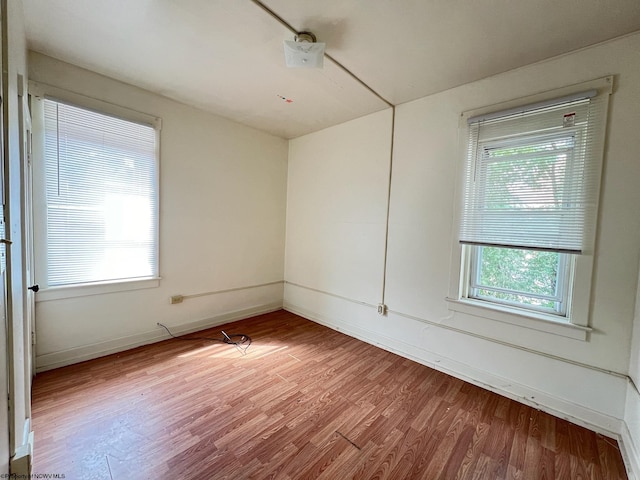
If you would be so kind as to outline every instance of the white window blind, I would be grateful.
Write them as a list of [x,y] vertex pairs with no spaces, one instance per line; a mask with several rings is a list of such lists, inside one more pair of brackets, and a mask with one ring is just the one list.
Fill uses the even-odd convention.
[[158,276],[158,255],[157,132],[154,127],[129,121],[51,100],[44,99],[45,153],[47,282],[49,286],[55,286],[138,279]]
[[606,94],[596,95],[596,90],[573,96],[475,118],[469,120],[468,153],[465,172],[464,202],[460,232],[460,242],[464,244],[545,250],[568,253],[582,253],[591,247],[596,218],[603,149],[603,133],[608,98]]

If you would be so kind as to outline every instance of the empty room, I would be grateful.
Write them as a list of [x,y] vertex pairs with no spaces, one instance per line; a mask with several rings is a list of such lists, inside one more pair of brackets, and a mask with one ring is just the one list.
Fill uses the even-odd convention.
[[530,1],[372,0],[0,0],[2,51],[2,209],[0,241],[3,327],[0,341],[0,477],[88,479],[640,479],[640,5],[637,0]]

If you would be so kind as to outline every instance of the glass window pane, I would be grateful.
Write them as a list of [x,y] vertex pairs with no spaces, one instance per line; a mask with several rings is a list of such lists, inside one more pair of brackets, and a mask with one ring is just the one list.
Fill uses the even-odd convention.
[[490,247],[480,247],[480,264],[478,280],[478,286],[495,287],[525,293],[530,293],[551,296],[556,296],[560,253],[552,252]]
[[556,302],[551,300],[538,298],[539,297],[531,297],[526,295],[509,293],[483,289],[478,289],[477,297],[485,299],[492,299],[504,303],[535,307],[542,309],[556,310]]
[[473,247],[475,254],[475,271],[470,280],[470,297],[550,312],[556,314],[563,314],[565,301],[564,269],[567,264],[566,255],[553,252],[492,247]]
[[50,286],[152,277],[157,275],[157,133],[152,126],[140,124],[45,99],[45,170],[47,213],[47,279]]

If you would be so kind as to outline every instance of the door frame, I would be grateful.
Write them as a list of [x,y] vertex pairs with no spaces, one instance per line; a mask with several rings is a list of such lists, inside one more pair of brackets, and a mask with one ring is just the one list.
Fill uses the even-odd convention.
[[[10,350],[9,319],[6,302],[8,294],[6,280],[6,266],[8,262],[7,244],[3,243],[0,246],[0,254],[5,258],[0,264],[0,407],[0,474],[5,475],[9,473],[9,465],[11,453],[10,442],[10,434],[12,422],[9,409],[10,359]],[[0,76],[0,205],[0,238],[6,238],[5,205],[5,193],[7,189],[5,183],[5,141],[6,143],[4,121],[7,105],[6,98],[5,77],[4,72]],[[6,0],[0,0],[0,37],[1,41],[0,56],[0,65],[4,68],[7,54],[5,37],[7,8]]]
[[[18,107],[20,130],[21,183],[23,187],[23,193],[21,219],[23,236],[22,240],[23,268],[23,288],[25,339],[25,351],[31,350],[31,354],[25,366],[25,378],[32,379],[36,374],[35,359],[35,342],[36,338],[35,317],[35,294],[29,289],[34,283],[33,217],[32,174],[33,151],[32,144],[32,120],[30,109],[28,90],[28,81],[20,74],[18,80]],[[31,397],[31,381],[27,381],[26,399]],[[30,418],[30,404],[27,413],[27,418]]]

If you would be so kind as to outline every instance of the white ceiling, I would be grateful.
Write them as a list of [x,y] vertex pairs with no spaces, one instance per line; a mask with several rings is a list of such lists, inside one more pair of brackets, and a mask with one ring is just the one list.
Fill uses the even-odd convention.
[[[250,0],[23,0],[29,48],[288,139],[387,108],[387,105],[328,59],[323,70],[285,68],[282,41],[293,38],[292,32]],[[310,30],[326,45],[327,52],[388,101],[398,104],[632,32],[640,30],[640,0],[262,0],[265,5],[299,31]]]

